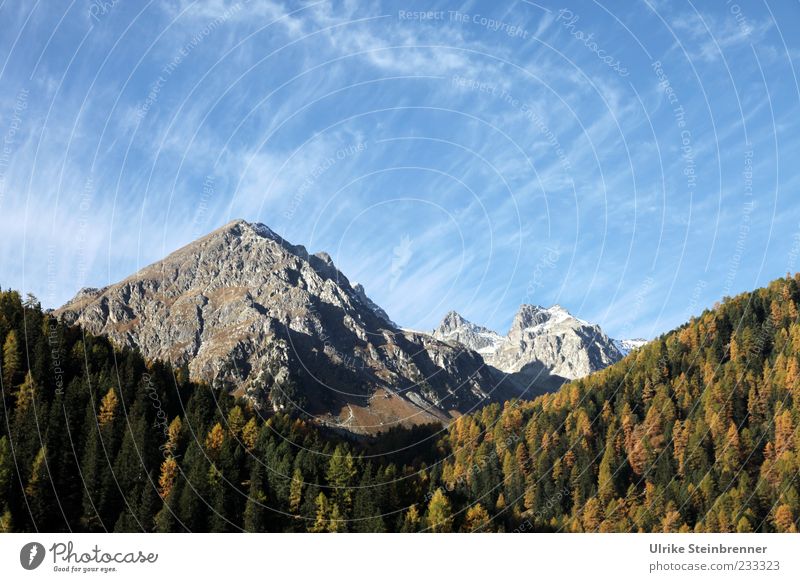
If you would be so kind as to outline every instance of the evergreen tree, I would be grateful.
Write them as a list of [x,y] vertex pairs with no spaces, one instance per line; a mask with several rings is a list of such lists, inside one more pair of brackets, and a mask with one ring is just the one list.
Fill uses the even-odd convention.
[[450,502],[442,489],[438,488],[434,493],[428,505],[427,520],[429,530],[435,533],[452,531],[452,510]]
[[357,474],[354,460],[351,453],[345,449],[344,445],[338,445],[334,451],[329,463],[327,474],[327,480],[330,486],[334,488],[332,493],[333,499],[342,512],[348,513],[352,503],[352,489],[353,481]]
[[418,532],[421,527],[421,518],[415,505],[409,508],[404,515],[402,527],[401,527],[400,531],[404,533],[409,533]]
[[25,488],[25,492],[31,512],[31,517],[37,530],[50,531],[54,528],[53,522],[59,511],[53,495],[53,487],[50,481],[47,464],[47,450],[42,446],[37,454],[32,465],[31,475]]
[[6,508],[9,498],[10,489],[14,472],[12,452],[9,440],[7,436],[4,435],[0,437],[0,513]]
[[264,466],[255,460],[252,465],[249,490],[244,515],[244,530],[250,532],[262,532],[269,531],[268,527],[267,510],[266,480],[264,477]]
[[299,468],[295,467],[290,486],[289,497],[289,510],[291,513],[295,513],[299,510],[303,495],[304,484],[303,476]]
[[2,376],[4,389],[10,391],[14,385],[18,383],[22,367],[21,354],[17,337],[16,331],[12,329],[7,335],[3,345]]
[[330,513],[330,507],[327,496],[322,492],[320,492],[315,500],[316,508],[316,515],[313,524],[308,531],[315,533],[319,533],[327,531],[328,527],[328,521]]
[[462,531],[467,533],[474,532],[484,532],[489,531],[490,517],[488,513],[479,502],[467,509],[464,523],[462,526]]

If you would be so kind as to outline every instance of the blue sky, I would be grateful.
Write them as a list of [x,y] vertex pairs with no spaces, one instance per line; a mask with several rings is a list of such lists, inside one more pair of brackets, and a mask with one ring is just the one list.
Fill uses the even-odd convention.
[[725,296],[756,287],[799,267],[800,241],[799,61],[800,5],[796,2],[470,2],[466,3],[211,1],[118,2],[0,2],[0,285],[35,293],[46,306],[59,306],[83,286],[102,286],[120,279],[233,218],[263,222],[294,243],[329,252],[340,269],[404,326],[429,330],[450,308],[477,322],[505,332],[519,304],[560,304],[580,317],[600,323],[612,337],[654,337]]

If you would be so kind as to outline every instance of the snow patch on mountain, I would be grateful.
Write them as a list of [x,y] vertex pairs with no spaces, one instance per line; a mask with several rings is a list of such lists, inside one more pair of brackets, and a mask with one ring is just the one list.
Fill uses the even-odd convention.
[[488,328],[473,324],[454,311],[450,311],[444,318],[437,329],[431,333],[434,337],[443,341],[458,343],[485,356],[493,354],[506,339]]
[[648,343],[648,340],[639,338],[634,339],[612,340],[619,351],[625,356],[626,356],[632,351],[639,348]]

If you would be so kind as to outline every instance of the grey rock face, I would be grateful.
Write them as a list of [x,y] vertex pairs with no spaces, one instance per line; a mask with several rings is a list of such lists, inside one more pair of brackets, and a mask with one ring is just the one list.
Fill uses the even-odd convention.
[[494,332],[471,323],[456,313],[450,312],[433,333],[434,337],[447,341],[454,341],[480,353],[488,364],[512,376],[513,380],[523,387],[537,387],[542,390],[553,389],[565,381],[581,377],[610,365],[621,359],[624,355],[613,340],[609,339],[599,326],[580,320],[558,305],[548,308],[523,304],[516,315],[507,336],[501,336]]
[[[310,255],[304,247],[290,244],[264,225],[237,220],[178,250],[162,260],[107,288],[84,290],[55,314],[94,333],[107,335],[118,344],[138,348],[145,357],[187,366],[192,378],[248,394],[259,406],[300,407],[323,422],[358,432],[377,432],[398,421],[405,424],[449,418],[453,413],[468,411],[494,398],[508,396],[502,377],[471,350],[421,334],[399,330],[384,312],[367,297],[362,286],[353,286],[325,253]],[[348,416],[346,426],[340,416]]]
[[523,305],[515,317],[505,343],[498,350],[492,360],[497,367],[510,372],[525,372],[532,365],[540,364],[552,376],[569,380],[581,377],[610,365],[621,359],[622,355],[614,344],[598,326],[576,318],[558,305],[546,309],[537,306]]
[[506,339],[490,329],[473,324],[454,311],[450,311],[444,318],[437,329],[433,333],[434,337],[446,341],[459,343],[481,354],[485,359],[495,351]]

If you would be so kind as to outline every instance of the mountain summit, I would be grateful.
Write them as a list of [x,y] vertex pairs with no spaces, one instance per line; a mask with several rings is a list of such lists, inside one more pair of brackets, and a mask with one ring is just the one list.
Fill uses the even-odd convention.
[[504,339],[494,331],[474,324],[465,319],[455,311],[451,311],[444,318],[437,329],[432,332],[434,337],[446,341],[457,342],[481,354],[485,358],[494,352]]
[[384,312],[369,299],[361,286],[351,284],[326,253],[310,254],[303,246],[290,244],[266,226],[235,220],[116,284],[102,289],[85,289],[55,313],[68,322],[79,324],[92,333],[107,335],[118,344],[138,348],[146,358],[165,360],[188,369],[190,377],[246,395],[260,406],[303,411],[322,422],[356,432],[378,432],[396,423],[411,424],[444,420],[493,400],[510,396],[504,376],[486,365],[476,352],[423,334],[398,329]]

